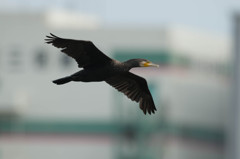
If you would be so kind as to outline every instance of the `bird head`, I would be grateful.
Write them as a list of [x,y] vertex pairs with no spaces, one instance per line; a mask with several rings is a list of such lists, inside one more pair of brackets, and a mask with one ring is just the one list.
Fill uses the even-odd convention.
[[148,60],[143,59],[139,59],[139,66],[142,67],[159,67],[159,65],[153,63]]
[[153,63],[148,60],[144,59],[131,59],[129,60],[124,62],[125,67],[126,66],[128,66],[129,69],[136,67],[159,67],[159,65]]

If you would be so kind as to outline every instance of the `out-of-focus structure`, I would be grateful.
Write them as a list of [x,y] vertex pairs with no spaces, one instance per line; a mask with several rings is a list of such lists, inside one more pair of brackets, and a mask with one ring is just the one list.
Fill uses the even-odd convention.
[[240,61],[240,14],[239,12],[235,12],[232,19],[233,23],[233,46],[232,75],[231,89],[232,91],[231,102],[232,100],[231,105],[229,109],[228,122],[226,129],[227,129],[226,148],[227,146],[226,153],[226,158],[238,159],[240,156],[239,150],[240,142],[240,138],[239,134],[240,130],[239,122],[240,106],[239,96],[240,90],[240,77],[239,69]]
[[[76,158],[103,158],[108,159],[113,158],[190,159],[194,158],[215,159],[225,158],[226,121],[229,104],[230,84],[230,40],[226,37],[221,37],[192,29],[172,26],[156,29],[104,28],[99,27],[99,22],[93,17],[84,18],[76,15],[64,14],[59,18],[59,14],[50,12],[45,14],[31,14],[25,13],[17,14],[1,13],[0,18],[1,23],[0,28],[1,39],[0,44],[0,159],[9,159]],[[51,83],[52,80],[67,74],[73,73],[78,69],[75,61],[62,54],[56,49],[44,44],[44,38],[49,32],[68,38],[91,40],[104,52],[110,56],[122,61],[131,58],[145,58],[161,65],[160,69],[133,69],[132,71],[148,79],[150,88],[158,110],[155,115],[146,116],[137,108],[138,104],[134,103],[105,83],[72,83],[62,86],[57,86]],[[82,19],[78,24],[75,19]]]

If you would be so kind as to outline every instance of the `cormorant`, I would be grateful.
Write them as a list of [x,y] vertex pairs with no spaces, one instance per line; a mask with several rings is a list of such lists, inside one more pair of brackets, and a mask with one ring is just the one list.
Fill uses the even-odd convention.
[[154,64],[148,60],[142,59],[131,59],[127,61],[123,62],[118,61],[110,58],[103,53],[90,41],[67,39],[58,37],[50,33],[51,36],[47,36],[46,43],[51,44],[56,47],[61,49],[62,52],[75,59],[78,64],[78,67],[83,69],[69,76],[64,77],[53,81],[54,84],[61,85],[73,81],[91,82],[104,81],[119,91],[123,93],[132,100],[140,103],[139,107],[141,108],[144,114],[149,113],[155,113],[156,109],[153,99],[149,90],[145,79],[128,71],[132,68],[137,67],[147,67],[152,66],[159,67],[159,65]]

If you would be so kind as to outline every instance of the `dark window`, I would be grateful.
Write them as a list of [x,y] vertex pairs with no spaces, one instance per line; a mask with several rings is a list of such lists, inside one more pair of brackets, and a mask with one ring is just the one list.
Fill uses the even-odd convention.
[[7,52],[7,59],[8,67],[9,71],[16,72],[22,71],[23,67],[23,58],[22,49],[21,51],[20,47],[16,46],[11,46],[9,52]]
[[15,49],[13,51],[12,49],[10,53],[9,56],[10,54],[9,60],[9,64],[14,67],[16,66],[16,67],[20,66],[21,62],[21,54],[19,50]]
[[60,57],[60,61],[62,66],[67,68],[71,66],[73,59],[70,57],[64,54],[63,53]]
[[39,68],[45,68],[47,66],[48,62],[48,56],[45,50],[40,50],[42,49],[39,50],[36,52],[34,61],[35,65]]

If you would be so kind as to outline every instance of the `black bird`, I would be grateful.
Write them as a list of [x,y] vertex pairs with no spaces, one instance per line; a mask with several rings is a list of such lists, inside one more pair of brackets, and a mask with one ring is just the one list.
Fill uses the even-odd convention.
[[152,66],[159,67],[159,65],[154,64],[147,60],[143,59],[131,59],[127,61],[123,62],[118,61],[110,58],[103,53],[90,41],[67,39],[58,37],[50,33],[51,36],[47,36],[46,43],[51,44],[56,47],[61,49],[62,52],[75,59],[78,64],[78,67],[83,69],[69,76],[64,77],[53,81],[53,83],[59,85],[67,83],[71,81],[93,82],[104,81],[124,94],[133,101],[140,102],[140,107],[145,115],[148,111],[148,114],[155,113],[156,109],[153,99],[149,90],[145,79],[128,71],[132,68],[137,67],[147,67]]

